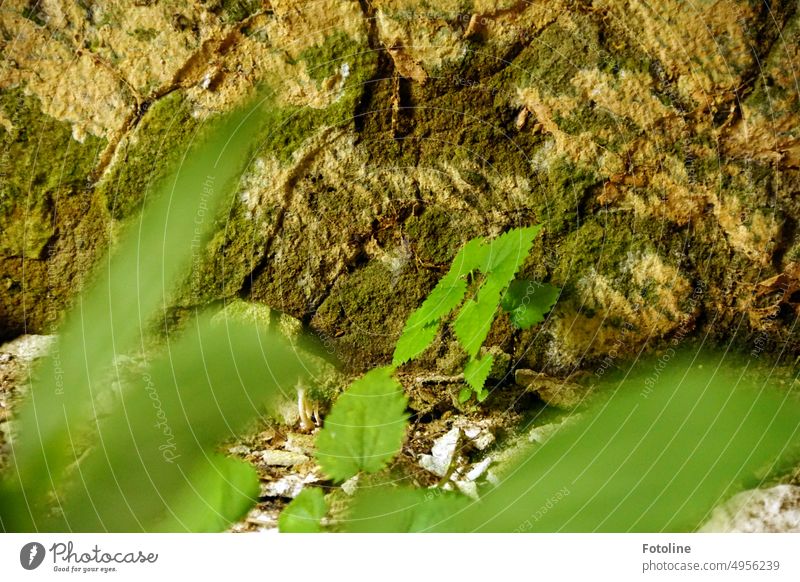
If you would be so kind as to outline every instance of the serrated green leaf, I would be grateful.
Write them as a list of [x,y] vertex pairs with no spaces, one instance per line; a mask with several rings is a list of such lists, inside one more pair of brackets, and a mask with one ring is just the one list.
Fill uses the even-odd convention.
[[317,488],[303,490],[280,514],[278,522],[279,532],[284,533],[317,533],[322,532],[321,521],[327,512],[327,507],[322,490]]
[[453,329],[459,342],[471,358],[475,357],[488,334],[500,301],[501,290],[494,282],[486,281],[479,290],[477,299],[467,301],[453,324]]
[[464,403],[471,397],[472,393],[473,393],[471,389],[467,387],[460,389],[460,391],[458,397],[458,402],[463,404]]
[[498,284],[504,287],[508,285],[528,255],[534,239],[541,228],[540,224],[532,227],[513,229],[507,232],[490,242],[483,258],[480,269],[491,279],[495,280]]
[[436,321],[425,325],[418,325],[407,327],[397,342],[393,356],[393,365],[398,366],[412,359],[425,351],[436,336],[440,322]]
[[467,275],[480,268],[485,262],[488,248],[483,237],[476,237],[465,244],[453,260],[449,271],[445,278],[450,281],[454,281],[458,278]]
[[493,362],[493,355],[487,354],[482,358],[475,358],[470,360],[467,364],[464,370],[465,381],[473,388],[476,393],[481,392],[492,368]]
[[479,268],[487,276],[478,291],[477,298],[466,302],[460,311],[453,326],[456,336],[469,355],[474,358],[489,332],[500,298],[529,251],[533,240],[541,227],[535,226],[529,228],[513,229],[488,243],[481,237],[470,240],[456,256],[446,276],[441,280],[419,308],[409,318],[397,343],[393,357],[393,365],[398,366],[414,358],[423,352],[435,338],[440,321],[455,309],[464,299],[467,289],[465,277]]
[[362,471],[371,473],[382,469],[388,461],[400,451],[405,433],[408,417],[406,413],[407,399],[400,384],[392,376],[394,367],[384,367],[374,369],[355,382],[338,398],[317,438],[317,459],[324,472],[334,481],[343,481]]
[[509,313],[512,324],[521,329],[526,329],[543,321],[545,316],[555,304],[560,293],[560,289],[551,285],[523,279],[512,282],[502,300],[501,305],[504,310]]
[[460,278],[453,281],[443,278],[430,293],[423,303],[409,318],[406,328],[436,322],[448,314],[462,302],[467,290],[467,282]]

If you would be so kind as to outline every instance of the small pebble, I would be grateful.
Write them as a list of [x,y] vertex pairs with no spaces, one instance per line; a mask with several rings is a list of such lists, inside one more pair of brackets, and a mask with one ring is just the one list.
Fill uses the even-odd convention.
[[359,475],[356,475],[344,482],[341,486],[342,490],[349,496],[352,496],[356,491],[358,487],[358,483]]
[[492,461],[491,457],[487,457],[475,465],[473,467],[465,476],[468,481],[475,481],[487,470],[490,465]]
[[304,462],[309,460],[309,457],[300,453],[290,451],[274,450],[268,450],[263,452],[262,457],[262,461],[269,466],[277,466],[290,467]]

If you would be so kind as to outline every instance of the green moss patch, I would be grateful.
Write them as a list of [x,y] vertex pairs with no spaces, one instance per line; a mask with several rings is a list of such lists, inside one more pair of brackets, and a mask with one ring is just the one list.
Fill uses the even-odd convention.
[[[377,60],[376,54],[370,50],[365,42],[357,42],[340,33],[335,33],[320,46],[307,49],[302,53],[300,59],[305,62],[309,75],[319,83],[339,73],[343,65],[347,64],[348,74],[340,91],[330,106],[319,109],[309,107],[281,106],[273,100],[267,99],[264,104],[267,114],[260,151],[273,156],[288,164],[292,155],[305,140],[324,126],[342,126],[354,123],[354,116],[367,82],[373,77]],[[274,89],[279,88],[273,83]]]
[[181,91],[176,91],[158,100],[148,109],[131,135],[121,144],[114,165],[98,187],[99,195],[105,198],[108,208],[114,218],[124,218],[139,207],[149,189],[178,163],[185,153],[194,135],[198,122],[192,117],[190,107]]
[[89,135],[82,144],[73,139],[70,125],[56,120],[44,114],[36,97],[26,95],[20,88],[0,92],[0,107],[3,117],[9,120],[10,127],[0,126],[0,235],[0,255],[38,258],[54,232],[51,200],[57,195],[69,195],[87,187],[88,179],[98,154],[105,145],[106,141]]
[[452,259],[464,243],[478,234],[476,228],[464,217],[463,221],[455,220],[453,211],[438,206],[430,206],[417,215],[410,217],[403,225],[404,235],[413,248],[418,259],[422,262],[429,265],[447,265]]
[[313,327],[331,338],[338,352],[337,356],[351,369],[364,369],[387,362],[408,315],[422,302],[438,278],[435,274],[425,271],[410,271],[397,278],[381,261],[372,261],[337,281],[330,294],[317,311],[311,323]]
[[218,0],[217,5],[217,9],[220,13],[223,19],[227,22],[240,22],[251,16],[263,8],[264,2],[261,0]]
[[305,63],[309,76],[316,81],[323,81],[339,73],[344,64],[350,65],[348,61],[359,60],[359,52],[370,50],[362,43],[353,39],[342,31],[337,31],[326,38],[322,45],[316,45],[305,49],[299,54],[299,59]]

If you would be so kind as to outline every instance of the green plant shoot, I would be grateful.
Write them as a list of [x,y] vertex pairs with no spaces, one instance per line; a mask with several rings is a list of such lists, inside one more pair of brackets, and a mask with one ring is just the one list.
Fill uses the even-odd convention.
[[415,358],[425,351],[437,335],[443,320],[461,306],[451,326],[455,336],[469,357],[464,373],[465,380],[472,390],[462,391],[460,398],[463,402],[474,392],[480,402],[488,395],[485,384],[493,365],[493,358],[489,353],[480,358],[479,352],[489,332],[499,306],[509,313],[512,322],[517,328],[525,329],[542,321],[557,299],[560,291],[551,285],[513,279],[528,255],[534,239],[540,231],[541,225],[513,229],[492,240],[487,240],[481,237],[469,241],[456,256],[447,274],[443,277],[418,309],[409,317],[394,351],[393,364],[399,366]]

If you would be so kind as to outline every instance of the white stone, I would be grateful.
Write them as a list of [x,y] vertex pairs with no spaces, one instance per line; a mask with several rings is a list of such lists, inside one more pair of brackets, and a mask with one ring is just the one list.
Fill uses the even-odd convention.
[[474,481],[481,477],[491,464],[492,462],[492,457],[487,457],[472,467],[467,473],[464,477],[469,481]]
[[250,449],[246,446],[241,444],[240,445],[236,445],[229,448],[228,451],[230,454],[239,455],[246,455],[250,453]]
[[482,431],[477,438],[473,439],[473,443],[475,447],[479,450],[484,450],[490,446],[495,440],[494,436],[491,432],[487,431]]
[[440,477],[445,476],[451,464],[460,436],[461,431],[456,426],[443,436],[435,440],[430,455],[421,455],[419,463],[421,467]]
[[460,492],[472,499],[477,501],[479,498],[476,482],[472,481],[467,481],[459,480],[461,481],[456,481],[456,485]]
[[477,438],[481,431],[480,427],[475,425],[471,425],[464,428],[464,433],[467,438],[472,439]]
[[746,533],[800,533],[800,487],[789,485],[779,485],[768,489],[756,489],[739,493],[723,504],[714,509],[709,521],[701,527],[700,531],[707,533],[721,533],[725,532]]
[[359,475],[355,475],[346,481],[341,485],[342,490],[349,496],[352,496],[357,491],[358,485]]
[[26,362],[30,362],[46,355],[57,339],[55,335],[35,335],[27,334],[19,337],[0,346],[0,352],[11,353],[14,357]]
[[261,484],[261,496],[266,497],[274,497],[295,498],[303,489],[308,484],[317,482],[320,479],[313,473],[304,476],[297,474],[289,475],[280,479]]

